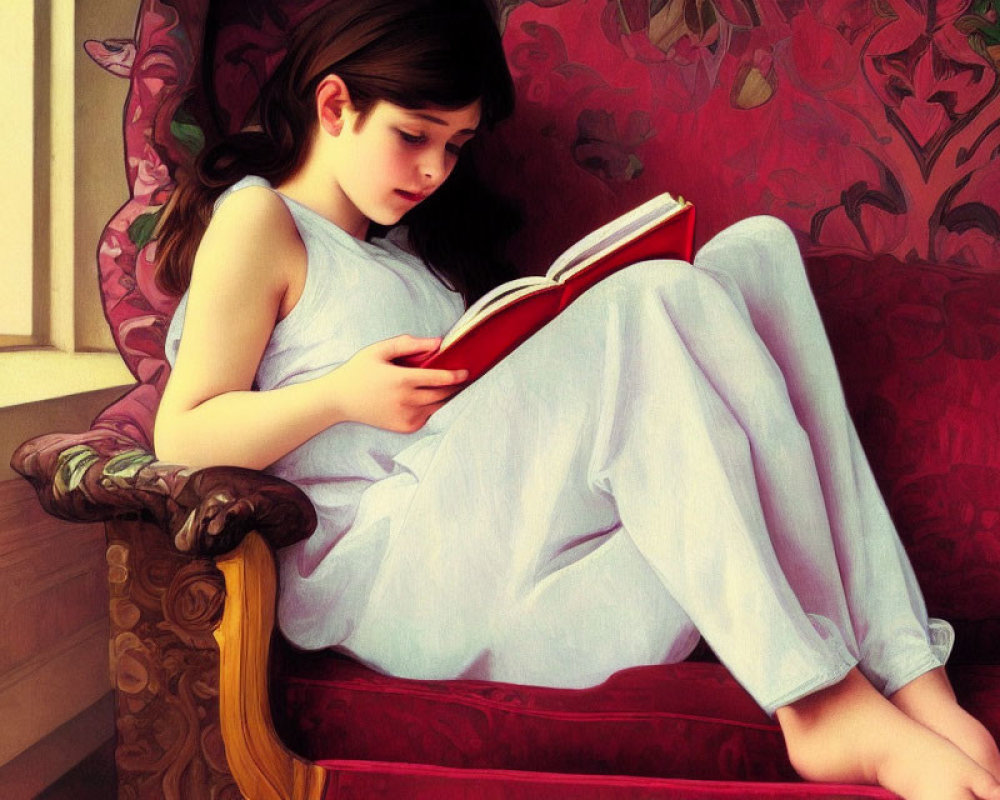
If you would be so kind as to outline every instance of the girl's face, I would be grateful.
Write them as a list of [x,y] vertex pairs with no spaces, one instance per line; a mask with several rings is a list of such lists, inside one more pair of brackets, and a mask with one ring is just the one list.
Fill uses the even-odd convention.
[[474,135],[480,119],[480,105],[478,101],[464,108],[455,110],[432,108],[411,110],[380,100],[363,120],[353,109],[345,109],[343,126],[338,136],[340,156],[335,171],[336,180],[344,197],[355,210],[366,219],[384,225],[394,225],[403,215],[436,190],[452,172],[461,149]]

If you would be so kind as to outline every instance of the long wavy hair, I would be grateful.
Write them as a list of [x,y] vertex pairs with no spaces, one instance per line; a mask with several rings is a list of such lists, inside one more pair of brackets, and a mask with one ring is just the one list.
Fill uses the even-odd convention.
[[[490,128],[513,112],[514,91],[496,23],[487,0],[333,0],[305,19],[292,32],[286,54],[262,88],[256,107],[256,123],[203,149],[191,169],[176,174],[177,184],[157,231],[157,283],[168,292],[180,295],[188,286],[194,257],[217,199],[224,189],[249,174],[258,175],[277,185],[292,175],[303,163],[316,125],[315,89],[325,76],[336,73],[345,83],[362,122],[379,100],[412,109],[434,106],[454,110],[480,100],[483,126]],[[445,283],[462,294],[468,303],[515,273],[503,255],[506,240],[519,224],[515,207],[479,182],[470,156],[463,154],[448,180],[436,192],[404,216],[412,247]],[[373,225],[371,234],[386,230]]]

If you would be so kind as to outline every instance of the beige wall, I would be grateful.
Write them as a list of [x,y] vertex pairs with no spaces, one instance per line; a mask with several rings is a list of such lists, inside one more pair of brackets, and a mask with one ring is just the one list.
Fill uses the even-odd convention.
[[0,210],[0,239],[4,244],[2,262],[6,285],[34,283],[37,297],[33,310],[11,291],[0,297],[0,307],[6,314],[28,311],[28,330],[3,329],[28,338],[0,341],[0,345],[52,345],[63,350],[100,350],[112,347],[100,310],[94,263],[97,241],[105,222],[127,197],[121,129],[123,105],[129,82],[105,71],[91,61],[81,46],[87,38],[130,37],[134,31],[137,0],[38,0],[26,2],[0,3],[0,42],[16,70],[15,79],[0,81],[0,132],[5,143],[5,158],[0,164]]
[[[18,301],[31,293],[32,280],[31,208],[16,187],[30,187],[32,179],[32,157],[33,83],[29,79],[0,81],[0,141],[5,142],[5,155],[0,161],[0,186],[15,187],[14,191],[0,191],[0,242],[4,243],[0,255],[0,272],[4,277],[5,290],[0,295],[0,319],[4,320],[6,334],[31,335],[31,304]],[[31,63],[32,56],[33,9],[28,3],[0,3],[0,50],[15,64]]]
[[[0,387],[14,387],[15,397],[0,406],[0,606],[6,610],[0,621],[0,795],[9,796],[11,767],[19,762],[36,787],[51,781],[69,766],[65,746],[44,746],[99,708],[98,722],[75,727],[94,741],[73,743],[82,756],[114,732],[107,702],[109,687],[107,664],[108,612],[102,526],[62,523],[41,512],[30,488],[7,468],[8,455],[18,442],[44,432],[82,430],[102,407],[118,396],[130,378],[115,354],[87,355],[87,351],[114,351],[97,292],[96,247],[103,225],[127,198],[122,137],[122,110],[129,83],[102,70],[87,57],[81,45],[86,38],[130,38],[133,33],[138,0],[35,0],[38,39],[35,98],[42,113],[34,145],[35,208],[44,212],[35,225],[35,276],[48,293],[40,308],[47,320],[36,328],[36,344],[47,345],[49,352],[0,353]],[[50,362],[68,388],[61,392],[24,385],[23,397],[16,396],[18,381],[43,382],[29,378]],[[74,360],[90,373],[88,381],[70,382]],[[95,389],[95,364],[109,369]],[[9,81],[0,81],[0,92],[8,91]],[[23,359],[39,359],[26,368]]]
[[[70,359],[59,355],[115,350],[100,301],[96,259],[98,240],[107,221],[128,197],[121,121],[129,82],[102,69],[85,54],[82,43],[89,38],[130,38],[134,32],[138,0],[35,0],[36,45],[35,100],[38,111],[35,140],[34,193],[26,192],[25,203],[33,196],[37,215],[34,243],[36,283],[46,295],[37,305],[36,343],[61,352],[0,354],[0,395],[14,393],[14,398],[0,396],[0,481],[16,477],[8,465],[9,454],[21,441],[49,431],[80,431],[105,406],[118,396],[131,379],[117,357]],[[63,383],[65,398],[47,389],[42,395],[36,382],[46,369],[45,383]],[[0,94],[13,91],[13,82],[0,81]]]

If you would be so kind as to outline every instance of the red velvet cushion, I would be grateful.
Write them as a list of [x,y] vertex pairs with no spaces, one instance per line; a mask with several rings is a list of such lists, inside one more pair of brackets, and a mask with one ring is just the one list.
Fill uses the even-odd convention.
[[1000,441],[997,418],[1000,398],[1000,273],[984,274],[961,268],[899,262],[888,255],[868,261],[851,255],[833,255],[809,259],[810,276],[843,381],[848,404],[880,486],[912,560],[931,613],[953,621],[959,629],[959,657],[985,663],[1000,661],[994,620],[1000,618]]
[[585,690],[566,690],[464,680],[446,681],[414,681],[380,675],[345,657],[332,653],[302,653],[283,643],[277,648],[272,686],[277,728],[292,750],[316,761],[329,758],[414,763],[467,768],[497,768],[546,772],[616,774],[728,780],[794,780],[779,730],[719,664],[688,662],[675,665],[642,667],[621,671],[601,686]]
[[549,773],[528,773],[493,770],[462,770],[419,766],[327,761],[319,763],[329,772],[326,800],[370,800],[374,798],[405,798],[413,800],[747,800],[893,800],[897,796],[878,787],[834,784],[717,782],[669,779],[595,776],[574,776]]
[[[475,681],[414,681],[383,676],[343,656],[328,652],[304,653],[278,641],[271,673],[277,728],[291,749],[331,769],[344,797],[394,796],[390,788],[405,788],[404,796],[464,797],[535,797],[543,785],[546,797],[682,797],[686,798],[759,797],[818,798],[891,796],[878,790],[846,787],[761,785],[768,782],[797,783],[778,729],[719,664],[694,662],[626,669],[592,690],[562,690]],[[960,702],[984,722],[994,735],[1000,735],[1000,666],[974,666],[950,670]],[[691,786],[686,779],[729,782],[754,781],[754,786],[713,785]],[[578,779],[572,775],[631,775],[623,780]],[[542,773],[534,776],[502,774],[508,770]],[[476,787],[487,794],[464,794]]]

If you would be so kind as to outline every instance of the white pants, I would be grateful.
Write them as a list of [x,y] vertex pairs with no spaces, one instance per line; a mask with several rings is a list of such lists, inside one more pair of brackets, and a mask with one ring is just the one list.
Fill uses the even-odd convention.
[[282,552],[280,623],[291,640],[305,647],[338,646],[388,674],[425,678],[469,677],[567,687],[594,685],[625,666],[682,660],[702,635],[735,677],[768,712],[841,679],[855,663],[886,694],[944,662],[952,641],[949,625],[927,619],[923,601],[849,418],[831,354],[792,234],[777,220],[759,216],[726,229],[700,251],[693,266],[677,261],[648,262],[628,268],[590,290],[544,329],[437,413],[414,444],[396,456],[395,472],[366,490],[349,533],[325,538],[322,526],[311,539]]

